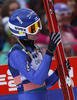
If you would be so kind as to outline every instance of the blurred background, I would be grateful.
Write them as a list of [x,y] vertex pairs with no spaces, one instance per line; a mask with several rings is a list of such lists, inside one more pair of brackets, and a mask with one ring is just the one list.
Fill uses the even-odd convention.
[[[13,37],[11,37],[11,33],[8,26],[8,21],[10,16],[16,9],[23,8],[28,8],[32,9],[37,13],[41,20],[42,24],[42,29],[39,33],[39,37],[38,38],[35,42],[35,44],[36,44],[40,47],[43,52],[43,56],[44,55],[50,39],[49,36],[50,36],[48,22],[47,23],[47,18],[45,12],[44,6],[43,4],[43,0],[0,0],[0,65],[4,65],[8,63],[7,58],[7,54],[8,52],[16,41],[15,41]],[[60,33],[62,37],[63,44],[65,55],[68,57],[77,56],[77,0],[54,0],[54,7],[57,20],[58,25],[60,30]]]

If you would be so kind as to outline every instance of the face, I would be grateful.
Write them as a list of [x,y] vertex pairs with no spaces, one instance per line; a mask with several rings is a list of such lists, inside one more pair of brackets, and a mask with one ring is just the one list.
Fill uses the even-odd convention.
[[68,7],[73,11],[71,12],[75,12],[76,6],[77,1],[75,0],[67,0],[67,3]]
[[16,10],[20,8],[18,3],[14,2],[15,3],[11,3],[9,6],[9,16]]
[[63,25],[66,26],[70,24],[71,14],[70,12],[70,14],[68,13],[61,15],[62,19]]
[[66,26],[70,24],[70,16],[68,15],[64,15],[63,17],[62,15],[63,25],[65,25]]
[[27,34],[28,38],[28,39],[32,40],[36,40],[38,38],[39,32],[38,30],[37,34],[33,35]]

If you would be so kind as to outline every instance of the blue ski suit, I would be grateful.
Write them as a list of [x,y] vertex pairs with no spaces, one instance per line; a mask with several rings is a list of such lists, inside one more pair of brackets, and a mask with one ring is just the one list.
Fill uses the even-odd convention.
[[[58,80],[59,78],[56,72],[56,70],[54,71],[52,75],[48,76],[48,71],[49,71],[52,60],[52,57],[49,55],[45,54],[43,58],[42,53],[40,49],[33,45],[31,47],[31,41],[28,41],[28,45],[26,45],[24,43],[25,48],[26,46],[26,51],[24,50],[20,44],[15,44],[12,48],[8,54],[8,65],[11,73],[14,79],[15,83],[17,87],[18,95],[18,100],[48,100],[47,89],[48,88],[55,84]],[[28,50],[32,55],[33,59],[31,59],[27,52]],[[36,50],[37,48],[37,50],[39,54],[40,55],[37,55]],[[34,42],[33,43],[34,45]]]

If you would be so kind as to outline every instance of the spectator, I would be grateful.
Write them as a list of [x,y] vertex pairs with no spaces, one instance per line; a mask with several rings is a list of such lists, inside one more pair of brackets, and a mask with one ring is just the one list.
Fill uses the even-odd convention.
[[[62,28],[62,19],[60,15],[56,14],[56,16],[58,23],[61,35],[62,35],[62,40],[64,44],[73,42],[74,38],[73,35],[68,32],[64,32]],[[73,56],[72,55],[72,50],[71,52],[72,48],[71,45],[64,45],[64,50],[67,57]]]
[[[8,16],[9,17],[15,10],[20,8],[20,7],[19,3],[15,0],[7,0],[3,3],[2,8],[2,16],[3,18]],[[6,10],[6,8],[7,8],[7,9]]]
[[[56,16],[60,30],[61,36],[62,34],[62,39],[63,43],[68,43],[72,43],[75,39],[74,35],[69,31],[69,32],[64,30],[64,24],[65,26],[69,25],[69,19],[68,20],[63,18],[65,13],[66,15],[67,13],[67,18],[69,18],[68,14],[68,11],[71,15],[71,12],[69,8],[67,7],[68,6],[62,3],[58,3],[54,5],[55,10],[56,14]],[[66,45],[65,44],[64,49],[66,56],[71,57],[69,56],[73,56],[72,55],[71,51],[72,53],[71,49],[72,51],[72,46],[69,44],[70,45]],[[70,28],[69,27],[69,29],[70,29]]]
[[[6,32],[7,36],[2,49],[1,52],[8,52],[10,49],[12,45],[13,47],[13,45],[16,41],[15,42],[15,38],[11,38],[11,34],[8,27],[8,23],[9,17],[15,10],[20,8],[20,6],[18,2],[14,0],[7,0],[3,3],[2,8],[2,15],[3,19],[2,17],[2,22],[4,26],[4,31]],[[0,65],[7,64],[8,63],[7,60],[7,56],[6,58],[7,54],[0,54]],[[4,34],[4,32],[1,33]],[[7,8],[7,9],[6,10],[6,8]],[[9,38],[9,36],[10,36],[10,37]]]
[[[11,36],[11,34],[8,27],[8,21],[10,16],[15,10],[20,8],[20,7],[19,3],[15,0],[7,0],[3,3],[2,8],[2,20],[4,27],[4,29],[7,34],[7,36]],[[11,38],[9,39],[11,40]],[[11,43],[11,41],[9,42]],[[7,8],[7,9],[6,10],[6,8]],[[12,41],[13,41],[13,40],[12,39]]]
[[[19,3],[15,0],[7,0],[3,3],[2,8],[2,19],[3,17],[2,21],[4,25],[5,32],[9,35],[11,35],[8,28],[8,21],[10,16],[15,10],[20,8],[20,7]],[[6,8],[7,8],[7,9],[6,10]]]
[[[0,53],[5,51],[5,48],[4,47],[7,35],[5,34],[3,26],[1,20],[2,22],[2,5],[5,0],[0,0]],[[0,54],[0,66],[3,62],[4,63],[2,59],[3,59],[2,56],[2,54]],[[4,53],[4,55],[5,55],[5,54]],[[6,60],[5,61],[6,63]]]
[[55,12],[57,12],[61,15],[63,24],[63,30],[67,32],[69,32],[74,35],[75,38],[77,38],[77,27],[73,27],[70,23],[70,21],[72,13],[68,6],[66,4],[62,3],[59,3],[55,4]]
[[58,3],[63,3],[67,4],[70,9],[72,10],[71,23],[72,26],[77,26],[77,0],[55,0],[54,4],[55,2],[55,4]]
[[[8,38],[4,31],[2,24],[0,24],[0,53],[2,52],[8,52],[10,48],[11,48],[9,43],[7,42],[7,38]],[[0,61],[0,65],[7,64],[7,58],[5,53],[4,54],[0,54]]]

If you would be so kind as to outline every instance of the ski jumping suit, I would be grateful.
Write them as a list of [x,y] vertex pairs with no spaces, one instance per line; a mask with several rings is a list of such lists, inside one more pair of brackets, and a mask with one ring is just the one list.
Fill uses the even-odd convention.
[[[22,45],[18,44],[15,44],[12,48],[8,54],[8,65],[11,73],[14,79],[15,83],[17,87],[18,95],[18,100],[48,100],[47,89],[49,87],[50,87],[56,83],[59,78],[56,72],[56,69],[51,76],[48,76],[48,72],[52,61],[52,57],[46,54],[42,58],[42,53],[39,48],[38,49],[35,45],[34,47],[34,41],[25,41],[27,42],[22,44],[26,47],[26,51],[20,46]],[[33,59],[31,59],[27,52],[25,52],[28,51],[32,54]],[[37,48],[37,50],[39,54],[40,55],[37,55],[36,50]]]

